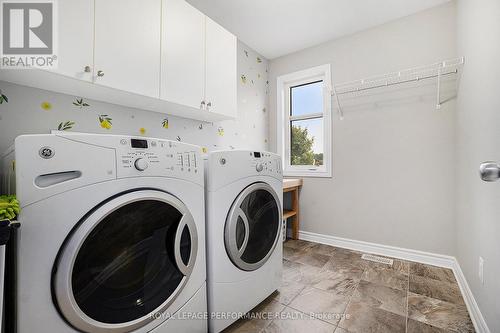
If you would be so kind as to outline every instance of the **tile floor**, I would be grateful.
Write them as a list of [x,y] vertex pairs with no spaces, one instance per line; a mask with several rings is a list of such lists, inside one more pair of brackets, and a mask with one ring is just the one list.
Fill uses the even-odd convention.
[[284,245],[284,262],[282,287],[249,313],[249,318],[240,320],[224,331],[229,332],[309,332],[352,333],[379,332],[384,333],[401,332],[406,333],[473,332],[475,331],[452,270],[395,259],[392,266],[363,260],[359,252],[303,241],[288,240]]

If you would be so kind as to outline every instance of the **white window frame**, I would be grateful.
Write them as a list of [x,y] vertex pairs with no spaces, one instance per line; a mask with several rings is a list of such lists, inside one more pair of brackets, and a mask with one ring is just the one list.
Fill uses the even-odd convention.
[[[328,178],[332,177],[332,121],[331,98],[331,72],[330,63],[281,76],[277,78],[277,146],[278,152],[282,156],[284,176],[315,177],[319,177]],[[290,154],[290,125],[292,120],[312,119],[323,117],[324,132],[323,130],[324,139],[323,166],[292,166]],[[316,82],[323,81],[323,113],[311,114],[305,116],[290,117],[290,88],[298,85]]]

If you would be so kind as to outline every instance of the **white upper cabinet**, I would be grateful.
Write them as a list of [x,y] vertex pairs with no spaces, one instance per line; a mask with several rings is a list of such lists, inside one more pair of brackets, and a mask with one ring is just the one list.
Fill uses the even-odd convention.
[[58,68],[52,71],[60,74],[87,81],[92,81],[93,58],[94,38],[94,0],[73,0],[69,1],[58,1],[58,50],[57,54],[58,58]]
[[236,117],[237,69],[237,40],[235,36],[193,7],[184,0],[163,0],[162,57],[161,98],[171,102],[192,107],[199,108],[204,112],[208,112],[224,116],[229,118]]
[[95,0],[95,20],[94,83],[146,96],[159,98],[160,74],[161,34],[161,0]]
[[28,86],[35,87],[106,102],[165,113],[182,117],[207,121],[216,121],[236,118],[237,111],[237,38],[184,0],[59,0],[58,5],[58,68],[51,70],[34,70],[20,71],[0,70],[2,80]]
[[162,35],[162,46],[161,99],[196,108],[202,108],[205,92],[205,15],[183,0],[163,0]]
[[237,113],[237,41],[236,37],[208,17],[206,19],[206,90],[205,97],[209,111],[231,117],[236,117]]

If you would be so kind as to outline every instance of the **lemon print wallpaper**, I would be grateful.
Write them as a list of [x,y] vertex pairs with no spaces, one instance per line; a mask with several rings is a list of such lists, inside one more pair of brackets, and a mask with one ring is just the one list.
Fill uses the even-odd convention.
[[88,99],[84,96],[73,96],[11,84],[0,80],[0,155],[14,142],[15,137],[22,134],[38,134],[49,133],[53,130],[155,137],[201,145],[205,152],[222,149],[237,149],[268,150],[268,98],[268,61],[242,43],[238,43],[238,67],[237,78],[238,92],[238,119],[211,123],[203,122],[168,115],[168,109],[163,113],[153,112],[120,106]]

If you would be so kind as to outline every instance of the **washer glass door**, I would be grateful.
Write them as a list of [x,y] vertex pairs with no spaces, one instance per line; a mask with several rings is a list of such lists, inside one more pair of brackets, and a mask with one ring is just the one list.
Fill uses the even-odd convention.
[[227,253],[234,264],[242,270],[250,271],[255,270],[262,266],[273,252],[278,240],[281,227],[281,206],[278,196],[272,188],[266,183],[254,183],[243,190],[239,195],[233,204],[227,218],[225,228],[225,244]]
[[164,312],[178,295],[186,282],[193,268],[197,250],[197,235],[193,218],[186,208],[178,199],[164,192],[147,190],[128,193],[111,200],[99,207],[84,219],[68,239],[59,256],[58,266],[53,281],[53,285],[60,310],[72,325],[85,332],[127,332],[145,325],[155,318],[151,314]]

